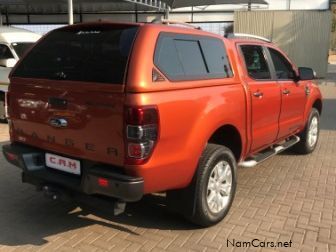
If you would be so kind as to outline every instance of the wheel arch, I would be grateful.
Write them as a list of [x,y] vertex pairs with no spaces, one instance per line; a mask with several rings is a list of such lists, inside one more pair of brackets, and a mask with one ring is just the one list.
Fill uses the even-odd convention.
[[315,100],[312,106],[312,108],[316,108],[321,116],[322,112],[323,105],[322,104],[322,100],[318,98],[318,99]]
[[235,157],[237,162],[240,160],[243,150],[243,144],[241,135],[238,129],[234,126],[230,124],[227,124],[220,127],[214,132],[212,134],[208,141],[208,143],[220,145],[224,146],[230,149],[233,153]]

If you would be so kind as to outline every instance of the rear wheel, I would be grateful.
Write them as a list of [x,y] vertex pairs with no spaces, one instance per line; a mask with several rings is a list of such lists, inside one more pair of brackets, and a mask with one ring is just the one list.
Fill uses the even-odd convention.
[[194,180],[195,186],[194,201],[194,210],[192,215],[186,217],[194,223],[205,227],[213,225],[221,221],[227,214],[232,204],[236,189],[236,175],[237,165],[234,156],[231,151],[227,148],[219,145],[209,144],[204,151],[200,160]]
[[312,153],[315,149],[317,145],[319,137],[320,127],[320,117],[319,113],[317,109],[313,108],[311,112],[306,126],[303,132],[302,131],[299,135],[301,139],[299,143],[294,146],[293,149],[296,152],[300,154],[307,154]]

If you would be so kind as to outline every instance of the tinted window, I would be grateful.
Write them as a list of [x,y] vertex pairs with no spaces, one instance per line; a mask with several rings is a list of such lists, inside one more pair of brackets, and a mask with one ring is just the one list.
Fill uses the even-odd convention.
[[215,39],[203,39],[201,42],[202,47],[209,71],[211,74],[221,76],[223,77],[223,72],[227,76],[232,76],[232,72],[231,68],[226,51],[224,47],[223,41]]
[[261,80],[266,79],[271,79],[271,74],[265,56],[263,52],[263,48],[261,46],[249,45],[244,45],[240,47],[244,56],[246,66],[249,76],[255,79]]
[[180,77],[184,76],[184,73],[183,68],[178,56],[175,45],[175,41],[169,37],[163,37],[160,42],[160,44],[159,48],[156,53],[157,56],[156,61],[160,67],[162,71],[166,73],[168,76],[175,77]]
[[222,78],[231,77],[232,73],[223,42],[219,39],[197,36],[181,35],[165,33],[160,35],[157,47],[155,53],[155,64],[170,80],[194,80],[201,79]]
[[13,54],[12,53],[7,45],[0,44],[0,59],[5,59],[14,58]]
[[15,51],[19,58],[21,58],[28,49],[32,47],[34,43],[12,43],[12,45]]
[[207,71],[204,59],[202,55],[201,49],[198,41],[188,40],[175,40],[176,49],[180,60],[182,64],[183,70],[186,76],[190,76],[190,77],[194,76],[207,75]]
[[12,76],[19,77],[66,80],[77,81],[122,84],[130,51],[136,34],[137,28],[128,26],[126,27],[96,26],[89,26],[84,28],[79,26],[71,29],[60,29],[52,32],[37,45],[33,49],[23,60]]
[[276,73],[277,79],[283,80],[294,79],[295,75],[292,66],[288,60],[278,51],[271,48],[269,48],[269,49]]

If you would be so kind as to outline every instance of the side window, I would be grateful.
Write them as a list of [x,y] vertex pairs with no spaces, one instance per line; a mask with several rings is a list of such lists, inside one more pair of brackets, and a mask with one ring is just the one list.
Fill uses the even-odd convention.
[[12,53],[7,45],[0,44],[0,59],[5,59],[14,58],[13,54]]
[[166,33],[162,33],[159,38],[155,52],[155,64],[169,79],[174,81],[183,80],[213,79],[216,78],[227,78],[232,76],[232,72],[226,53],[223,41],[219,39],[200,36],[185,35]]
[[271,75],[270,70],[263,52],[263,48],[261,46],[253,45],[244,45],[240,47],[244,56],[245,62],[249,76],[253,78],[253,79],[262,80],[267,80],[271,79]]
[[159,45],[157,49],[156,48],[155,57],[155,63],[160,69],[163,72],[169,77],[174,78],[178,78],[184,76],[183,68],[178,56],[174,41],[171,37],[161,37]]
[[282,80],[294,79],[295,75],[295,73],[291,64],[280,52],[274,49],[270,48],[268,48],[273,62],[276,73],[277,79]]
[[183,69],[186,76],[192,77],[203,76],[207,74],[207,70],[202,53],[199,42],[194,40],[183,40],[175,39],[175,44],[179,58],[182,64]]
[[[232,71],[223,41],[216,39],[203,39],[202,41],[201,39],[201,44],[204,54],[205,59],[210,73],[214,75],[217,75],[221,77],[232,77],[233,75]],[[222,75],[225,74],[225,76]]]

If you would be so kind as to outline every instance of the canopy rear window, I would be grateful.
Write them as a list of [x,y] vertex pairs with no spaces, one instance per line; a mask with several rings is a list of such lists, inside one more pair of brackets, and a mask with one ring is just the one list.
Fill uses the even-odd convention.
[[15,77],[45,79],[50,79],[76,81],[117,84],[123,84],[128,60],[138,27],[134,26],[100,26],[95,26],[64,28],[51,32],[47,37],[41,40],[23,60],[16,69],[12,76]]

